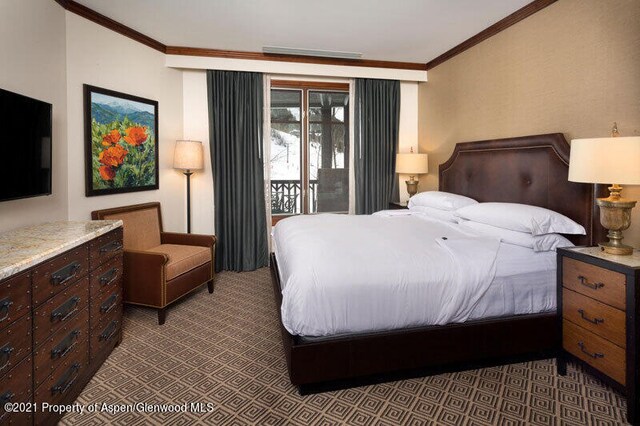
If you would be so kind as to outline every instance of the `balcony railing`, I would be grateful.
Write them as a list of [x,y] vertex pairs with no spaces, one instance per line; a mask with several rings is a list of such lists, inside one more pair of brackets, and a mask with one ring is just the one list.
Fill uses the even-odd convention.
[[[302,213],[302,198],[301,181],[297,180],[271,180],[271,210],[273,215],[283,215],[298,214]],[[317,190],[318,180],[310,180],[310,196],[311,207],[310,212],[315,213],[317,210]]]

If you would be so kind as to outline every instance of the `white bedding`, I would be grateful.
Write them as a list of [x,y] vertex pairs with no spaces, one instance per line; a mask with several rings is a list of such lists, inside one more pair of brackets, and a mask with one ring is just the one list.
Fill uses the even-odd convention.
[[510,244],[501,244],[497,257],[497,272],[488,290],[478,302],[470,315],[469,319],[478,319],[514,315],[538,313],[556,311],[556,251],[535,252],[531,249]]
[[500,243],[496,238],[480,237],[461,232],[456,225],[430,219],[423,215],[373,216],[324,215],[298,216],[281,221],[274,229],[276,256],[280,270],[283,300],[281,309],[283,324],[292,335],[321,336],[403,328],[428,324],[443,324],[466,321],[479,300],[489,287],[496,273],[496,257]]
[[303,336],[329,336],[387,330],[464,321],[472,319],[555,310],[555,252],[534,253],[531,249],[501,243],[496,239],[477,236],[461,230],[457,225],[431,219],[423,215],[399,211],[395,213],[369,216],[326,215],[300,216],[281,221],[274,229],[274,243],[283,292],[282,317],[284,326],[291,334]]

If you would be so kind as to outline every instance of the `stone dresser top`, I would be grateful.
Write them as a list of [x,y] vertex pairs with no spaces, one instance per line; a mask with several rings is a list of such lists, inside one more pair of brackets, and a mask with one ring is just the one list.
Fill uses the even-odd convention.
[[17,229],[0,234],[0,280],[32,267],[72,248],[122,226],[122,220],[102,220],[98,221],[67,221],[46,223]]

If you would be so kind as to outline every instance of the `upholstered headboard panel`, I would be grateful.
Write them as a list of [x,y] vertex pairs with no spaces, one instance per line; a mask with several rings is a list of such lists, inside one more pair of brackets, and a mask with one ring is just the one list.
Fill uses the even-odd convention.
[[563,214],[583,225],[587,231],[587,236],[574,236],[570,238],[576,245],[591,245],[604,239],[605,234],[595,210],[594,198],[596,193],[593,185],[568,182],[569,146],[562,134],[556,133],[495,140],[461,143],[457,144],[451,157],[439,167],[439,190],[465,195],[482,202],[507,202],[528,204],[547,208]]

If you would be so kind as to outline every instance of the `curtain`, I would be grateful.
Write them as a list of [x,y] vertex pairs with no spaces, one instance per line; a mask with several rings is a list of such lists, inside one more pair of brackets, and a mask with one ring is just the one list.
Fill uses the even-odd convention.
[[355,188],[356,195],[355,204],[356,214],[370,214],[380,210],[388,209],[388,205],[392,198],[394,189],[397,184],[395,172],[396,155],[398,144],[400,101],[400,81],[365,79],[355,79],[355,86]]
[[272,248],[271,225],[272,221],[271,206],[271,182],[270,178],[271,172],[271,165],[270,161],[271,157],[271,79],[269,75],[263,75],[263,133],[264,137],[263,146],[263,161],[265,208],[266,216],[265,214],[267,231],[268,249],[269,253],[273,252]]
[[249,271],[268,265],[268,249],[264,192],[262,139],[263,135],[263,74],[226,71],[207,71],[207,77],[211,155],[214,183],[215,221],[215,230],[217,238],[215,266],[216,270]]

